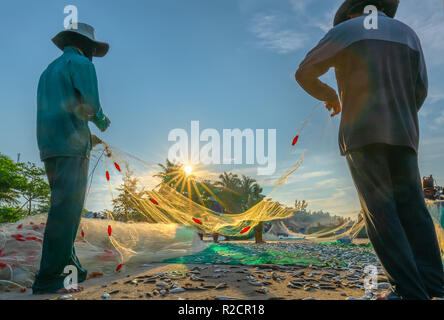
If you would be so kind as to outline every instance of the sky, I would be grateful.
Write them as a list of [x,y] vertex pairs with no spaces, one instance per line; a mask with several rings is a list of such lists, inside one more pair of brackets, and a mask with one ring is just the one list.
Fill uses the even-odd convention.
[[[169,147],[168,134],[174,127],[189,130],[191,120],[199,120],[201,128],[229,129],[233,128],[276,129],[278,166],[276,175],[259,181],[267,188],[304,150],[306,160],[275,198],[291,205],[296,199],[309,201],[309,209],[348,215],[360,210],[358,198],[344,158],[340,156],[337,141],[339,117],[331,119],[324,108],[317,109],[301,137],[299,153],[288,157],[288,148],[298,128],[307,118],[317,101],[304,92],[294,80],[294,74],[306,54],[332,26],[333,16],[342,0],[208,0],[108,1],[104,0],[72,1],[51,0],[31,1],[16,0],[4,3],[0,12],[0,39],[3,45],[0,51],[0,152],[14,159],[21,153],[21,160],[40,163],[36,137],[36,93],[39,76],[50,62],[62,53],[49,41],[63,26],[65,5],[76,5],[80,21],[94,25],[97,39],[109,42],[111,49],[106,57],[94,60],[99,80],[99,88],[102,106],[112,123],[108,131],[102,134],[91,124],[92,131],[111,144],[153,163],[165,161]],[[444,9],[442,0],[402,0],[397,17],[418,32],[425,53],[430,85],[428,98],[420,113],[421,138],[419,159],[421,175],[433,174],[440,185],[444,184],[444,97],[443,60]],[[323,79],[336,89],[334,75],[331,70]],[[250,173],[252,168],[240,168],[241,172]]]

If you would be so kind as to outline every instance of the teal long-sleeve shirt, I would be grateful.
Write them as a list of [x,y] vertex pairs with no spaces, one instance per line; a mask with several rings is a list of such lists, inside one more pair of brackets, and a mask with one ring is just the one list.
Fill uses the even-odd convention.
[[40,78],[37,95],[37,138],[41,161],[53,157],[66,156],[89,157],[91,149],[91,134],[88,125],[88,121],[92,121],[100,128],[106,120],[100,104],[96,72],[93,63],[78,50],[72,47],[65,47],[63,54],[49,65]]

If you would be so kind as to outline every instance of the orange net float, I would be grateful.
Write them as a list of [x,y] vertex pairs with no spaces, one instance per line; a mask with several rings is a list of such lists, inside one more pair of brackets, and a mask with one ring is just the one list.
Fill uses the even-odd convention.
[[248,226],[246,227],[243,229],[242,229],[240,233],[243,234],[249,231],[251,228],[252,227]]
[[296,135],[293,140],[292,142],[292,146],[295,146],[299,139],[299,135]]

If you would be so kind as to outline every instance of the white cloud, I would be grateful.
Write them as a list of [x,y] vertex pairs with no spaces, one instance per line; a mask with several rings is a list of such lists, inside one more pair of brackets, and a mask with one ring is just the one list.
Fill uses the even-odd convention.
[[407,24],[416,31],[421,40],[424,52],[429,66],[443,65],[444,63],[443,55],[444,49],[444,42],[442,39],[442,35],[444,32],[444,10],[442,1],[427,1],[405,0],[400,3],[397,19]]
[[297,12],[305,12],[306,7],[313,1],[311,0],[290,0],[290,3],[293,9]]
[[281,27],[282,16],[276,15],[257,14],[251,21],[249,30],[259,39],[260,45],[264,47],[280,54],[284,54],[292,52],[305,47],[308,40],[308,35],[292,29]]
[[440,92],[438,92],[431,90],[428,94],[428,98],[429,102],[433,104],[439,102],[439,101],[444,100],[444,93]]
[[324,188],[337,187],[342,181],[343,183],[343,179],[335,178],[330,178],[332,179],[327,179],[320,181],[315,184],[317,186],[315,187]]

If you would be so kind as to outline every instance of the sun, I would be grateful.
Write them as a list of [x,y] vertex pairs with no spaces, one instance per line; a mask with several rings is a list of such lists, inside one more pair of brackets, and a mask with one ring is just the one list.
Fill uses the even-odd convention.
[[193,170],[191,166],[190,165],[186,165],[183,170],[185,170],[183,171],[187,174],[185,175],[189,175],[191,174]]

